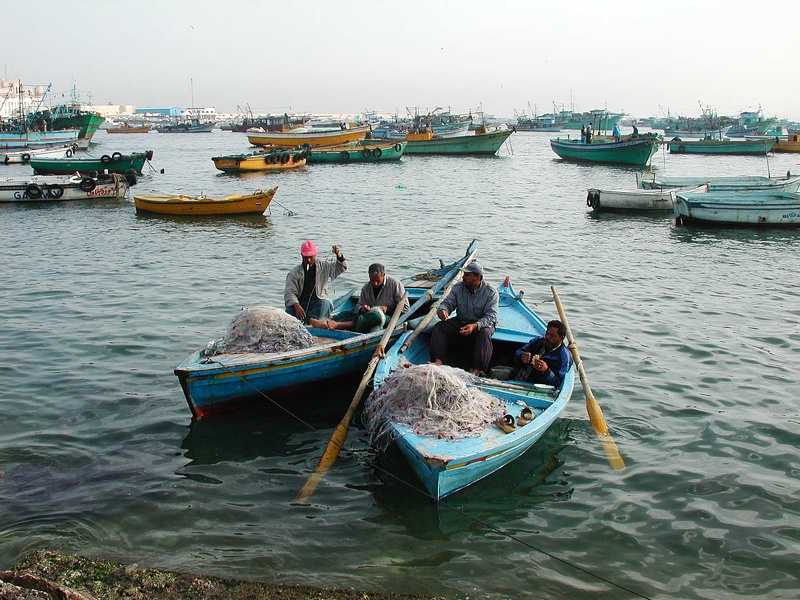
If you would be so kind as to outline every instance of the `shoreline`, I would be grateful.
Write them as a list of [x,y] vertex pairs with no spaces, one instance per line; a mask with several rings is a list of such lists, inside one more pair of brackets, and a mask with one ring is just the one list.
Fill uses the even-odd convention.
[[91,558],[47,550],[37,550],[23,558],[9,571],[0,571],[0,598],[17,598],[34,600],[56,598],[71,600],[117,599],[136,600],[158,599],[163,600],[229,600],[245,598],[256,600],[304,600],[308,599],[343,600],[438,600],[434,597],[373,592],[351,589],[332,589],[262,582],[170,571]]

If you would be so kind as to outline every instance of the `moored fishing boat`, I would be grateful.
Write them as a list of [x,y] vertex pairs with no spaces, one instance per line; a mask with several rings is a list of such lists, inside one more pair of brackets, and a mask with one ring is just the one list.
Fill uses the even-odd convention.
[[69,174],[77,172],[82,173],[107,171],[113,173],[142,174],[142,169],[146,161],[152,160],[153,150],[126,154],[118,152],[104,155],[98,158],[78,158],[74,157],[62,159],[54,158],[45,158],[31,157],[30,162],[36,174]]
[[149,133],[151,126],[147,124],[137,125],[132,125],[127,122],[118,127],[107,127],[106,130],[108,134],[136,134]]
[[785,140],[776,140],[773,148],[773,152],[800,152],[800,135],[796,134],[788,134],[787,139]]
[[211,132],[216,124],[216,122],[212,121],[201,122],[199,119],[191,119],[186,121],[169,123],[156,127],[156,131],[159,133],[207,133]]
[[105,174],[94,177],[75,175],[49,175],[0,178],[0,202],[45,202],[75,200],[102,199],[118,199],[124,196],[128,189],[128,182],[126,178],[118,174]]
[[247,136],[250,143],[257,146],[266,146],[293,147],[307,145],[313,148],[320,146],[341,144],[356,141],[364,138],[369,130],[369,125],[342,129],[332,131],[315,131],[305,127],[283,132],[248,133]]
[[[512,424],[508,434],[491,421],[483,422],[470,431],[451,437],[446,433],[428,433],[395,413],[384,413],[385,417],[372,424],[373,437],[378,426],[385,439],[393,441],[431,497],[438,500],[470,485],[496,471],[517,458],[543,436],[565,408],[573,392],[576,367],[572,364],[560,388],[514,380],[502,380],[465,374],[466,387],[490,394],[494,401],[492,418],[507,415]],[[510,373],[515,351],[532,338],[545,335],[546,322],[523,302],[523,293],[516,293],[507,277],[498,291],[500,297],[497,328],[492,340],[493,347],[492,372]],[[425,365],[429,360],[430,328],[426,328],[406,347],[408,340],[417,332],[407,332],[392,346],[378,365],[374,380],[375,391],[365,405],[365,414],[381,413],[382,393],[389,393],[393,384],[393,374],[409,365],[420,365],[431,374],[440,367]],[[420,412],[427,421],[425,401],[429,399],[423,396]],[[523,425],[523,411],[533,419]],[[409,403],[419,400],[409,397]]]
[[309,147],[301,150],[275,150],[268,152],[260,151],[253,153],[212,157],[215,167],[220,170],[226,172],[267,171],[278,171],[297,168],[305,166],[310,152]]
[[700,194],[686,192],[672,191],[675,219],[676,225],[695,223],[756,226],[765,227],[800,227],[800,194],[794,193],[765,191],[729,192],[719,192]]
[[590,143],[581,142],[581,139],[561,138],[550,139],[551,148],[560,158],[573,161],[599,163],[636,165],[641,166],[647,165],[653,155],[657,152],[660,138],[654,134],[644,134],[634,137],[627,137],[618,142],[604,138],[596,138]]
[[636,173],[637,187],[643,189],[667,189],[682,188],[687,189],[707,183],[709,184],[709,191],[715,192],[730,191],[745,191],[756,190],[778,192],[796,192],[800,187],[800,175],[793,175],[789,172],[783,177],[745,176],[726,176],[722,177],[704,176],[665,176],[655,173]]
[[[201,350],[193,353],[178,365],[175,371],[193,415],[198,417],[230,409],[258,395],[365,370],[385,331],[361,333],[339,329],[322,329],[307,327],[314,338],[313,346],[303,349],[266,353],[248,353],[240,354]],[[463,257],[446,266],[440,263],[440,267],[401,280],[409,294],[410,310],[401,317],[391,339],[396,340],[404,323],[426,310],[428,305],[444,287],[459,274],[459,268],[476,253],[474,240]],[[334,315],[354,310],[358,300],[358,292],[355,288],[334,300]]]
[[33,157],[44,158],[42,157],[53,158],[67,158],[72,157],[77,148],[77,144],[69,144],[69,145],[35,148],[27,148],[23,150],[6,152],[0,155],[0,163],[6,164],[19,163],[23,164],[29,162]]
[[479,130],[470,135],[440,138],[434,137],[431,131],[407,134],[407,145],[404,153],[411,155],[454,155],[493,156],[514,131],[510,129],[500,129],[493,131],[483,131]]
[[[673,207],[670,190],[653,189],[615,190],[606,190],[594,188],[589,188],[586,201],[587,205],[595,211],[634,211],[667,212],[672,213]],[[697,186],[684,190],[699,193],[708,191],[708,184]]]
[[78,139],[79,129],[68,129],[70,130],[48,131],[6,131],[0,132],[0,149],[9,150],[30,148],[33,145],[41,146],[48,145],[56,145],[61,146],[73,143]]
[[684,140],[676,137],[668,143],[670,153],[679,154],[748,155],[764,155],[771,151],[775,142],[772,138],[760,140],[740,140],[718,139]]
[[400,160],[408,143],[404,141],[380,140],[365,140],[359,141],[341,145],[320,147],[312,150],[308,157],[308,163],[338,163],[343,164],[352,163],[392,161]]
[[233,195],[222,198],[212,198],[202,195],[198,196],[176,195],[165,194],[134,196],[134,202],[137,212],[153,213],[167,215],[228,215],[261,214],[267,209],[277,190],[277,187],[266,191],[258,190],[252,194],[244,195]]

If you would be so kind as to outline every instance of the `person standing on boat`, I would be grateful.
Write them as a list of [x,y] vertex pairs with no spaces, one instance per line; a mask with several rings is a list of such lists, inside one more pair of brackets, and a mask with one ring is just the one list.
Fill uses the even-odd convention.
[[[463,277],[462,281],[456,284],[441,304],[437,314],[440,320],[433,328],[430,345],[430,358],[433,363],[440,366],[444,364],[448,356],[453,350],[471,351],[471,365],[474,375],[486,376],[492,356],[492,337],[495,331],[498,316],[499,298],[497,290],[489,284],[483,281],[484,270],[480,264],[474,261],[462,269]],[[455,309],[456,317],[449,316]]]
[[621,140],[621,135],[619,125],[615,123],[612,130],[612,136],[617,143]]
[[[385,274],[385,267],[379,263],[373,263],[368,267],[369,281],[362,287],[353,318],[345,321],[341,321],[310,319],[310,324],[315,327],[333,329],[352,329],[361,333],[374,332],[379,331],[387,326],[397,306],[405,294],[405,289],[402,282]],[[401,312],[406,313],[410,307],[406,298]]]
[[559,389],[572,363],[571,353],[563,343],[566,336],[566,327],[560,320],[552,320],[547,323],[546,335],[533,338],[515,352],[514,362],[517,369],[515,378],[520,380],[551,385]]
[[584,125],[581,125],[581,131],[580,129],[581,137],[580,139],[581,143],[585,143],[586,139],[586,129]]
[[336,255],[336,259],[317,260],[317,247],[312,241],[308,240],[301,245],[301,251],[302,263],[287,273],[284,296],[286,312],[307,323],[312,318],[323,319],[329,317],[333,309],[333,304],[326,296],[328,282],[342,274],[347,268],[346,259],[337,245],[332,246],[332,252]]
[[590,124],[587,124],[585,131],[585,140],[587,144],[591,144],[592,140],[592,128]]

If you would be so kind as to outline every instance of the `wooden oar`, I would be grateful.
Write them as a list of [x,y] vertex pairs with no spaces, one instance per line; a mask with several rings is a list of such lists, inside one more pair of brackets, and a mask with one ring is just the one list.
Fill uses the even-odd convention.
[[365,372],[358,388],[343,418],[334,431],[315,471],[305,484],[295,502],[302,502],[312,495],[321,479],[338,456],[346,440],[351,420],[356,409],[377,366],[379,359],[383,357],[385,347],[394,331],[408,295],[407,291],[398,304]]
[[554,286],[550,287],[560,317],[567,331],[567,338],[582,385],[586,400],[586,406],[590,421],[596,432],[600,437],[603,448],[612,467],[617,470],[623,469],[625,464],[613,439],[610,434],[600,407],[591,390],[578,349],[578,345],[572,333],[563,307]]

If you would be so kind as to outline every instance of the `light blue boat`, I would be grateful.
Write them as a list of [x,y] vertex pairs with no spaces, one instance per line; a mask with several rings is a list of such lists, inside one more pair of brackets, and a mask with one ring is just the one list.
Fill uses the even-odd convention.
[[748,192],[734,192],[697,194],[685,192],[672,192],[675,221],[677,225],[696,223],[769,227],[800,227],[800,194],[786,192],[780,193],[770,192],[750,191]]
[[[198,350],[181,362],[174,371],[179,380],[193,415],[199,417],[235,408],[246,401],[267,393],[307,383],[364,371],[376,349],[384,331],[363,334],[351,331],[321,329],[309,327],[310,332],[319,342],[309,348],[276,353],[216,354]],[[391,342],[399,337],[406,322],[427,312],[427,307],[448,283],[460,274],[459,269],[474,255],[476,243],[474,239],[463,257],[447,266],[440,260],[439,267],[401,280],[409,294],[410,310],[401,317]],[[359,286],[334,300],[334,315],[354,310],[357,303]]]
[[[530,407],[537,416],[533,421],[507,434],[491,422],[477,436],[450,439],[429,435],[419,435],[409,427],[390,418],[388,422],[391,437],[430,496],[438,500],[466,487],[498,470],[521,455],[543,436],[560,415],[572,395],[575,378],[574,363],[567,374],[560,390],[547,386],[519,381],[480,378],[469,387],[476,387],[492,395],[504,406],[502,414],[510,414],[516,421],[525,407]],[[523,293],[516,293],[507,277],[504,283],[499,289],[499,307],[498,324],[493,340],[492,373],[510,370],[514,352],[533,337],[545,334],[546,322],[523,302]],[[430,327],[418,335],[404,352],[400,351],[413,332],[404,333],[378,364],[374,380],[376,390],[383,385],[394,371],[406,364],[422,364],[429,361]]]
[[703,154],[726,155],[759,155],[763,156],[772,151],[775,142],[774,138],[769,138],[754,140],[705,139],[701,140],[683,140],[676,138],[668,143],[670,153],[679,154]]

